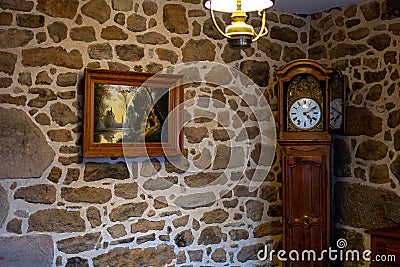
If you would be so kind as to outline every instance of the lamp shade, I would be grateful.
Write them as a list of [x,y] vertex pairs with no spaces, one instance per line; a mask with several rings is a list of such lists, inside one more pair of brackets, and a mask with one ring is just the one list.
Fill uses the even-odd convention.
[[[237,0],[207,0],[204,4],[206,8],[214,10],[214,11],[230,13],[237,11]],[[273,1],[269,0],[242,0],[241,3],[241,10],[245,12],[250,12],[262,10],[266,9],[272,6],[273,5]]]

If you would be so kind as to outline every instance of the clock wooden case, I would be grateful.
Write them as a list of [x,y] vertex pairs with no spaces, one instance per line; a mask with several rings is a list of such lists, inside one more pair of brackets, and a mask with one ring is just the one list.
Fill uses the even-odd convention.
[[[330,242],[330,154],[331,136],[329,132],[330,126],[330,102],[329,85],[333,70],[322,66],[313,60],[296,60],[277,70],[276,74],[278,79],[278,100],[279,122],[278,142],[280,146],[282,158],[283,200],[283,249],[288,253],[292,250],[296,250],[300,253],[305,250],[314,250],[317,254],[317,259],[322,250],[328,249]],[[283,266],[300,267],[330,266],[328,260],[322,261],[313,261],[311,256],[310,260],[302,261],[289,261],[283,262]]]

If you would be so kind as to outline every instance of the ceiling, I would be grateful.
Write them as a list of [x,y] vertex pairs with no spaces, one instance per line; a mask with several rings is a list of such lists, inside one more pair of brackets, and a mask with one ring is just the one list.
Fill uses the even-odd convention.
[[360,2],[364,0],[275,0],[275,5],[270,9],[277,10],[289,13],[298,14],[311,14],[319,12],[328,10],[332,8]]

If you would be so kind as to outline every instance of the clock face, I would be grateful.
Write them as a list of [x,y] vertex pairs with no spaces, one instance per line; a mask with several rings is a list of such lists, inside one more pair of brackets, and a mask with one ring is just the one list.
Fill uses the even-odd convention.
[[341,127],[342,123],[342,111],[343,103],[342,99],[335,99],[331,101],[330,106],[330,126],[334,129],[338,129]]
[[301,98],[297,100],[290,106],[289,113],[289,117],[292,123],[298,128],[302,130],[312,129],[320,122],[321,118],[321,109],[317,102],[310,98],[304,97],[306,98]]

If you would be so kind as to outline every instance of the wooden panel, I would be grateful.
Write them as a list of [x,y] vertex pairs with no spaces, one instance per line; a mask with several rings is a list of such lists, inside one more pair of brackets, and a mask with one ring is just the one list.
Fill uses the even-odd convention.
[[[285,192],[284,202],[285,210],[285,246],[285,251],[296,250],[300,253],[305,250],[315,250],[318,259],[321,250],[328,248],[328,234],[329,232],[327,220],[327,195],[326,190],[328,189],[326,175],[326,157],[322,155],[320,156],[303,156],[297,155],[295,156],[285,156],[284,184]],[[306,266],[311,267],[322,266],[326,266],[326,262],[308,261],[304,262],[287,262],[285,266]]]

